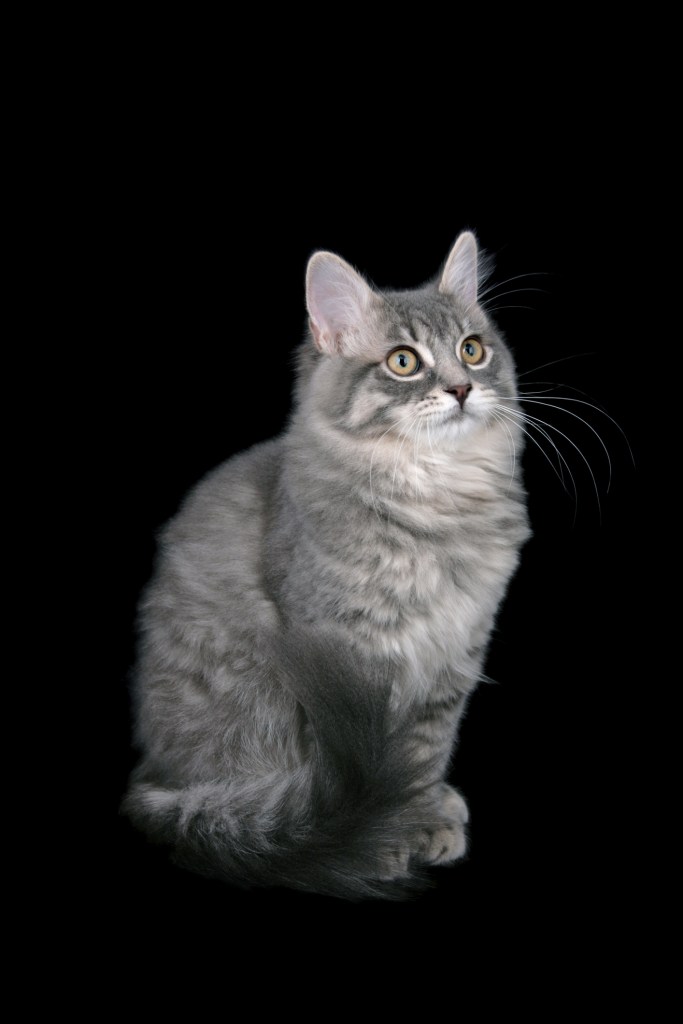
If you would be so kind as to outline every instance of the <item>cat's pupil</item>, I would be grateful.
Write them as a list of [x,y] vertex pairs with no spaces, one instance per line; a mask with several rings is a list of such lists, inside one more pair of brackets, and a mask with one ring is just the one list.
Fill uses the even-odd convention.
[[471,343],[467,343],[465,347],[465,351],[467,355],[472,356],[476,353],[474,347]]
[[408,359],[405,353],[401,353],[398,357],[398,360],[401,367],[404,368],[408,365]]

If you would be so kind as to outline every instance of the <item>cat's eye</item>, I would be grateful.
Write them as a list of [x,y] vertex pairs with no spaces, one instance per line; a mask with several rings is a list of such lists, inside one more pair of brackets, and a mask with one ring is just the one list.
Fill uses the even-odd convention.
[[460,350],[463,362],[471,365],[475,365],[483,361],[485,354],[485,349],[477,337],[468,337],[461,343]]
[[400,376],[406,377],[415,374],[420,368],[420,360],[414,351],[408,348],[398,348],[391,352],[387,358],[387,365],[393,372]]

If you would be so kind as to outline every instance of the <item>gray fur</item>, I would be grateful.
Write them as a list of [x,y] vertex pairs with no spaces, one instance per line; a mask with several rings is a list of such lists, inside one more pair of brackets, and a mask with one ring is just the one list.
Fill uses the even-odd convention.
[[[136,740],[142,752],[123,809],[151,838],[171,845],[180,864],[239,885],[283,885],[350,898],[399,898],[424,883],[424,866],[452,862],[465,852],[466,803],[445,781],[463,707],[481,675],[494,618],[529,532],[519,462],[523,438],[508,410],[516,408],[513,356],[476,300],[476,241],[468,231],[458,238],[440,278],[418,290],[381,295],[335,255],[316,253],[309,263],[306,291],[312,331],[301,347],[293,413],[285,433],[229,460],[200,482],[162,534],[156,572],[140,606],[141,644],[135,684]],[[423,358],[415,377],[399,377],[385,364],[388,353],[405,345]],[[459,356],[461,340],[475,335],[490,353],[481,366],[468,366]],[[462,406],[455,395],[471,385]]]

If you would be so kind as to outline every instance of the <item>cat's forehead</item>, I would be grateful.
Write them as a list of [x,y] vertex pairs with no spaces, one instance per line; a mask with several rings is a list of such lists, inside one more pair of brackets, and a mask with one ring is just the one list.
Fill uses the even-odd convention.
[[384,311],[386,319],[387,334],[391,336],[407,334],[416,341],[429,345],[439,341],[447,341],[475,329],[480,318],[473,309],[460,309],[450,297],[439,294],[436,290],[423,290],[384,293],[385,303]]

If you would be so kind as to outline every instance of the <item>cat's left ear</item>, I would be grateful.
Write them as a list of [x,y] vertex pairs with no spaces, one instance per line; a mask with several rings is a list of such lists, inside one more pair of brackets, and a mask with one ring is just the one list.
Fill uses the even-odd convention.
[[318,349],[328,355],[359,355],[368,347],[363,337],[366,329],[368,314],[377,297],[361,276],[344,260],[330,252],[318,251],[309,260],[306,277],[306,298],[313,338]]
[[477,300],[478,278],[478,251],[476,238],[472,232],[466,231],[459,235],[452,249],[446,262],[439,286],[439,292],[453,295],[468,306],[475,304]]

